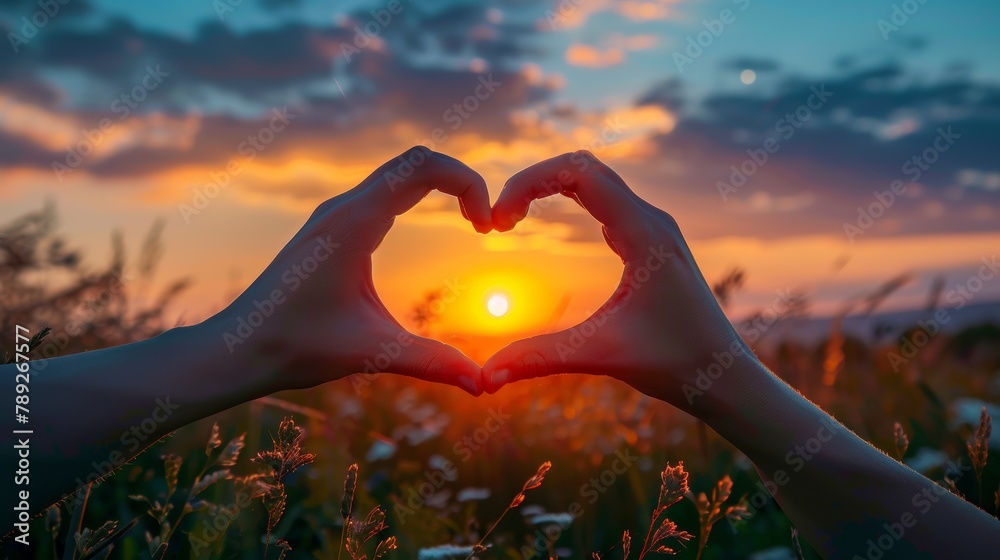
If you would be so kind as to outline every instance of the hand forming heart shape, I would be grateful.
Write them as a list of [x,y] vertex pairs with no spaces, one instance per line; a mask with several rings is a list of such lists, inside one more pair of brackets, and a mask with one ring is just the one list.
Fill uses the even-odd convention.
[[[221,315],[230,325],[262,308],[262,301],[272,301],[274,312],[249,335],[226,339],[232,353],[251,337],[257,338],[250,352],[273,369],[267,390],[309,387],[360,372],[367,374],[389,372],[455,385],[474,395],[496,391],[506,383],[557,373],[586,373],[612,375],[647,393],[653,391],[679,406],[692,399],[684,387],[696,382],[689,373],[711,361],[721,339],[736,354],[745,350],[700,273],[673,218],[636,195],[617,174],[587,151],[565,154],[531,166],[509,179],[492,209],[483,177],[454,158],[417,146],[378,168],[356,187],[323,203],[259,278]],[[625,264],[622,279],[614,294],[590,319],[571,329],[518,341],[499,351],[481,367],[450,345],[409,334],[384,307],[373,286],[371,258],[396,218],[419,202],[432,188],[458,197],[463,215],[481,233],[509,230],[526,215],[531,201],[559,193],[574,199],[601,223],[605,239]],[[332,257],[335,267],[323,262]]]

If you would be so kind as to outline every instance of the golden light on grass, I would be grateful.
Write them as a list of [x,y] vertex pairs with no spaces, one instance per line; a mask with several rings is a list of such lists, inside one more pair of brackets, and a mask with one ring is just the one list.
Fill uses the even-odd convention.
[[503,294],[496,293],[489,296],[487,302],[487,309],[492,316],[496,317],[502,317],[508,312],[510,305],[508,298]]

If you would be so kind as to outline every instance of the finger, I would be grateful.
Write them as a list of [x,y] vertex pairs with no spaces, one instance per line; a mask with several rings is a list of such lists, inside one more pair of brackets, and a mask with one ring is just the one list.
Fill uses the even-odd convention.
[[398,156],[385,162],[369,174],[366,178],[350,189],[338,195],[331,197],[319,205],[310,218],[310,220],[317,219],[321,219],[331,207],[335,206],[339,200],[346,200],[359,193],[369,186],[372,182],[385,173],[397,167],[399,163],[399,159],[405,156],[406,152]]
[[478,173],[454,158],[418,146],[409,150],[399,158],[395,167],[384,172],[362,191],[359,196],[387,219],[403,214],[415,205],[434,189],[458,197],[463,210],[478,232],[486,233],[493,229],[489,195],[485,181]]
[[626,191],[637,204],[648,210],[656,209],[656,207],[641,197],[629,188],[628,189],[627,184],[615,170],[609,166],[600,162],[593,154],[590,154],[593,160],[601,165],[596,166],[597,170],[613,181],[618,183],[624,186]]
[[396,336],[388,338],[379,345],[380,350],[375,357],[369,359],[370,368],[378,372],[404,375],[418,379],[457,386],[475,397],[482,393],[481,366],[453,347],[439,341],[417,336],[402,330]]
[[611,250],[620,257],[622,256],[621,253],[612,240],[610,236],[606,227],[602,226],[601,231],[602,231],[602,235],[606,243]]
[[647,218],[645,211],[635,200],[634,195],[622,181],[616,180],[600,171],[604,165],[588,152],[580,151],[555,157],[532,166],[516,174],[508,181],[493,208],[494,227],[500,231],[507,231],[527,215],[530,202],[556,194],[564,194],[577,201],[611,232],[629,233],[637,223]]
[[598,374],[604,371],[604,364],[609,353],[601,348],[606,347],[600,339],[587,337],[579,333],[592,331],[581,326],[555,333],[541,335],[517,341],[505,347],[492,356],[482,368],[482,377],[483,389],[490,394],[494,393],[509,383],[557,374],[568,373]]

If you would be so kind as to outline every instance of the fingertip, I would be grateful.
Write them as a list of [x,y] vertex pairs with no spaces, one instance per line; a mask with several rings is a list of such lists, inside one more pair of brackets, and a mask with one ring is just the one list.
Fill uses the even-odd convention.
[[511,213],[503,210],[498,207],[494,207],[492,215],[492,227],[499,232],[506,232],[512,230],[518,221]]
[[457,382],[460,387],[474,397],[477,397],[483,393],[479,383],[472,379],[463,375],[458,378]]
[[502,368],[494,371],[490,374],[488,385],[488,391],[491,395],[495,393],[510,381],[511,374],[511,370],[506,368]]
[[502,222],[500,223],[493,223],[493,227],[497,232],[504,233],[509,231],[513,229],[514,224],[510,224]]

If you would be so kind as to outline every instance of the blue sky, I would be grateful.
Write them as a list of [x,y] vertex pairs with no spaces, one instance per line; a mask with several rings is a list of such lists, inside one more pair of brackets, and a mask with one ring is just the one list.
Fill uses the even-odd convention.
[[[199,255],[205,238],[229,239],[216,266],[249,274],[263,265],[255,246],[278,244],[317,203],[350,187],[373,167],[442,128],[448,140],[436,148],[462,159],[485,175],[495,198],[506,177],[540,158],[588,147],[619,170],[638,193],[676,214],[711,280],[735,265],[747,268],[751,279],[741,303],[746,309],[765,304],[775,289],[798,285],[814,292],[818,308],[832,310],[843,300],[906,270],[917,275],[891,305],[915,305],[939,275],[957,282],[1000,245],[1000,60],[1000,3],[984,1],[844,1],[840,2],[631,0],[440,2],[402,2],[389,23],[374,25],[372,12],[392,5],[387,1],[245,0],[219,16],[211,0],[140,3],[103,0],[73,0],[22,45],[14,39],[38,7],[30,0],[0,0],[0,25],[8,43],[0,52],[0,198],[11,209],[27,210],[52,197],[68,206],[89,205],[99,219],[65,218],[81,240],[101,247],[110,227],[138,230],[157,217],[168,217],[167,234],[178,249],[172,268],[202,278],[198,302],[217,301],[224,272],[205,273]],[[571,205],[555,204],[510,236],[478,240],[453,238],[461,224],[445,201],[432,197],[404,220],[405,235],[529,268],[552,285],[567,266],[608,271],[609,279],[572,288],[580,314],[606,293],[616,267],[592,221]],[[178,209],[191,202],[235,156],[243,139],[267,125],[273,110],[287,106],[298,118],[259,154],[194,223]],[[857,237],[846,232],[896,179],[906,182],[890,207]],[[737,190],[724,193],[737,168],[770,138],[781,145]],[[452,129],[449,114],[488,76],[502,85]],[[446,271],[423,276],[419,288],[386,287],[402,307],[441,280]],[[705,47],[680,70],[675,59],[699,33]],[[376,37],[351,54],[355,26],[374,26]],[[895,6],[913,13],[885,38],[877,22],[892,21]],[[384,259],[388,271],[401,271],[407,264],[403,242]],[[930,152],[935,161],[917,177],[905,173],[907,162]],[[720,18],[726,9],[732,16],[706,44],[706,22]],[[943,131],[956,137],[953,150],[928,152]],[[142,97],[123,117],[114,104],[134,92]],[[802,113],[818,87],[833,96]],[[781,128],[796,111],[808,117],[785,134]],[[148,89],[150,68],[161,68],[167,77]],[[111,129],[89,145],[102,119],[110,119]],[[1000,298],[1000,281],[983,292]]]

